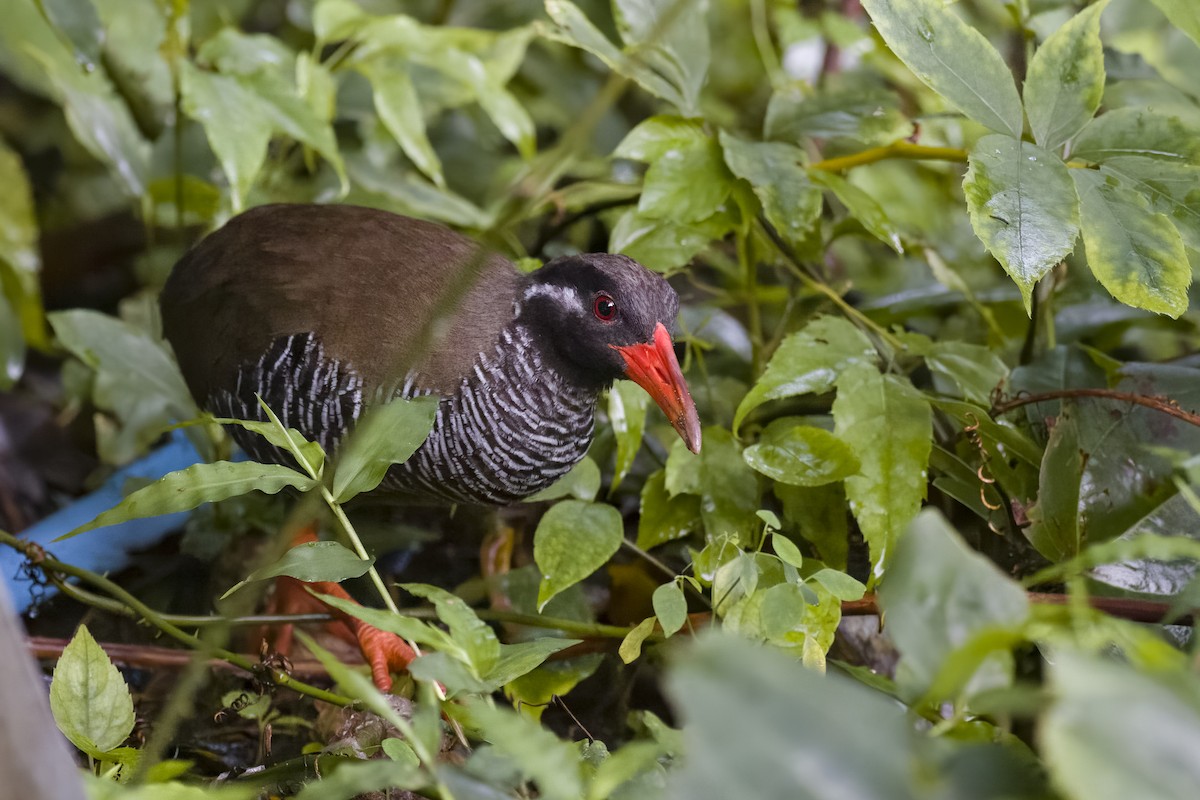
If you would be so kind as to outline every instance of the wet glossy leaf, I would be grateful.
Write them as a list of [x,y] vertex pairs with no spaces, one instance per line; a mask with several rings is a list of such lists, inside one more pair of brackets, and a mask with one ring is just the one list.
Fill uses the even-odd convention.
[[821,428],[787,423],[783,425],[773,424],[765,431],[760,442],[747,448],[743,453],[746,463],[755,470],[775,480],[798,486],[818,486],[843,479],[858,472],[859,463],[849,447],[834,435]]
[[922,81],[969,117],[990,129],[1016,137],[1020,136],[1023,125],[1022,106],[1010,70],[998,52],[977,29],[970,26],[938,0],[863,0],[863,4],[877,30],[889,47]]
[[970,164],[963,183],[972,226],[989,251],[1019,286],[1028,311],[1033,287],[1050,269],[1072,251],[1079,232],[1080,218],[1079,200],[1067,169],[1061,159],[1034,145],[1008,136],[990,135],[980,139],[971,151]]
[[1083,215],[1083,240],[1089,265],[1097,279],[1114,297],[1126,304],[1174,317],[1187,311],[1192,272],[1180,233],[1167,217],[1152,210],[1146,198],[1121,182],[1114,174],[1105,175],[1092,170],[1076,170],[1074,177],[1079,193]]
[[[903,654],[896,676],[907,697],[919,695],[934,681],[946,657],[978,631],[991,627],[1019,625],[1030,612],[1025,590],[984,557],[970,550],[939,512],[928,510],[921,513],[899,540],[893,560],[880,591],[890,636]],[[1012,657],[1006,652],[989,658],[970,686],[971,692],[1006,684],[1011,680]]]
[[1192,796],[1200,780],[1200,765],[1190,756],[1200,744],[1200,700],[1193,675],[1176,673],[1146,674],[1116,661],[1072,652],[1057,653],[1049,671],[1056,700],[1043,720],[1041,733],[1048,766],[1055,783],[1068,797],[1113,800],[1135,796],[1186,799]]
[[49,692],[51,711],[60,730],[77,747],[92,756],[98,756],[121,745],[134,730],[134,708],[128,687],[119,672],[85,626],[81,624],[65,648],[56,665]]
[[654,70],[665,77],[679,90],[684,102],[683,112],[690,114],[698,112],[699,93],[706,77],[710,59],[709,30],[707,20],[708,0],[613,0],[613,9],[618,31],[627,47],[632,50]]
[[191,510],[205,503],[217,502],[254,491],[274,494],[289,486],[306,492],[318,485],[316,481],[288,467],[250,462],[219,462],[199,464],[171,473],[125,497],[117,506],[100,514],[92,521],[65,534],[61,538],[68,538],[93,529],[129,520]]
[[304,582],[317,582],[324,581],[339,582],[364,575],[374,563],[374,558],[364,560],[340,543],[332,541],[304,542],[291,548],[279,559],[273,563],[255,570],[223,595],[222,600],[248,583],[284,576],[292,577]]
[[95,69],[99,58],[105,35],[99,15],[91,0],[34,0],[41,10],[57,30],[73,47],[76,60],[90,70]]
[[1029,65],[1024,92],[1025,105],[1035,140],[1043,148],[1054,151],[1081,129],[1095,114],[1103,95],[1105,79],[1103,50],[1099,35],[1100,17],[1109,2],[1103,0],[1083,10],[1060,28],[1039,47]]
[[820,190],[809,180],[807,172],[802,165],[805,160],[804,153],[798,147],[778,142],[750,142],[721,131],[720,140],[726,163],[735,175],[749,182],[762,205],[764,214],[773,227],[784,237],[792,241],[800,240],[814,226],[821,211],[822,199]]
[[1073,141],[1072,154],[1074,158],[1103,163],[1111,158],[1138,156],[1180,164],[1200,165],[1200,139],[1178,118],[1135,108],[1126,108],[1109,111],[1091,121]]
[[652,601],[656,616],[666,636],[670,636],[682,628],[687,618],[687,603],[683,591],[677,582],[673,581],[657,588],[653,594]]
[[[778,653],[751,647],[732,637],[707,637],[676,663],[667,680],[667,695],[682,720],[686,757],[670,777],[668,795],[673,800],[727,800],[734,797],[779,798],[853,797],[865,800],[905,800],[917,796],[911,786],[911,732],[902,710],[888,699],[840,676],[819,674]],[[843,725],[845,719],[857,720],[854,726]]]
[[869,339],[850,323],[837,317],[822,317],[808,324],[804,329],[785,338],[769,362],[762,376],[738,406],[734,421],[735,432],[750,412],[766,401],[802,394],[830,391],[837,376],[855,363],[871,363],[875,357],[875,351]]
[[838,394],[832,408],[836,435],[849,446],[861,465],[859,473],[846,479],[845,486],[851,509],[870,548],[871,559],[876,576],[889,559],[896,539],[912,520],[926,495],[927,483],[926,471],[932,445],[932,414],[928,403],[905,379],[882,375],[872,366],[855,366],[842,374],[838,381]]
[[432,429],[440,400],[436,397],[419,397],[411,399],[396,399],[368,410],[358,422],[353,432],[340,449],[333,484],[333,494],[339,502],[345,502],[358,494],[371,491],[377,487],[393,464],[403,463],[423,444]]
[[704,446],[699,456],[700,464],[701,514],[707,536],[711,539],[723,536],[736,536],[744,543],[749,541],[752,534],[760,525],[755,511],[759,506],[759,489],[757,476],[746,464],[741,455],[741,447],[727,429],[711,426],[704,429]]
[[610,233],[609,252],[625,254],[654,270],[661,272],[672,272],[686,265],[715,240],[721,240],[731,229],[730,221],[721,214],[693,224],[685,224],[642,216],[637,210],[632,209],[620,217]]
[[721,148],[698,122],[671,117],[654,117],[638,125],[616,149],[613,156],[648,162],[637,212],[646,217],[666,219],[683,224],[697,223],[710,217],[718,211],[732,190],[734,179],[725,164]]
[[898,99],[895,94],[875,88],[838,90],[834,89],[814,95],[806,94],[792,87],[785,87],[774,92],[769,103],[764,124],[765,136],[770,139],[799,142],[803,139],[825,139],[846,138],[854,141],[864,148],[888,144],[909,137],[914,126],[899,109]]
[[604,565],[617,551],[623,536],[623,527],[620,513],[611,505],[573,500],[565,500],[551,507],[539,522],[534,538],[534,557],[542,576],[537,602],[539,611],[557,594],[587,577]]
[[1143,156],[1109,157],[1100,170],[1101,174],[1115,176],[1121,184],[1136,192],[1148,201],[1151,210],[1167,217],[1177,228],[1186,246],[1192,250],[1200,250],[1200,167],[1178,164]]

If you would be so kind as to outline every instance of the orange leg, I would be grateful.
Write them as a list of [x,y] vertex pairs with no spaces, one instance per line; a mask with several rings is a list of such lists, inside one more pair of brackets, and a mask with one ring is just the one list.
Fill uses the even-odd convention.
[[[331,611],[337,618],[326,625],[327,630],[350,644],[358,646],[370,667],[375,685],[383,691],[389,691],[392,686],[391,671],[404,671],[416,655],[410,646],[399,636],[383,631],[337,609],[327,606],[305,589],[355,602],[339,584],[331,582],[306,583],[290,577],[279,577],[276,582],[275,591],[269,604],[271,613],[280,614],[298,614]],[[277,651],[286,655],[292,645],[292,625],[281,626],[274,638],[274,646]],[[293,546],[317,540],[316,531],[310,527],[301,531],[293,541]]]

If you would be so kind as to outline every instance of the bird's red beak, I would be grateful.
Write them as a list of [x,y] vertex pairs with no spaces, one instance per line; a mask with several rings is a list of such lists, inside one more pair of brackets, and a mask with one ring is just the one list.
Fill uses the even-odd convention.
[[656,325],[652,342],[613,347],[622,357],[626,366],[626,376],[644,389],[664,412],[691,452],[699,453],[701,446],[701,430],[697,412],[674,352],[671,337],[661,322]]

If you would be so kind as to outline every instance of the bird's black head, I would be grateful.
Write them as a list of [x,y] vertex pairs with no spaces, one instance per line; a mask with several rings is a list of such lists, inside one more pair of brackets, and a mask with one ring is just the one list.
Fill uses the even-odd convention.
[[600,387],[624,376],[637,382],[655,399],[692,450],[700,450],[700,431],[695,409],[673,351],[669,331],[674,328],[679,305],[677,296],[665,279],[624,255],[586,254],[557,258],[532,274],[518,297],[519,317],[576,381]]

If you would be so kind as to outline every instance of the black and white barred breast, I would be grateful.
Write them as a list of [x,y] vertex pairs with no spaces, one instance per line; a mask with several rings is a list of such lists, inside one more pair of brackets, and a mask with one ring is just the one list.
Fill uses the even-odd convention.
[[[541,360],[529,329],[515,322],[505,327],[493,353],[479,353],[473,368],[452,393],[442,395],[430,437],[407,462],[391,467],[379,490],[421,501],[448,503],[507,504],[528,497],[562,477],[585,456],[593,435],[596,391],[574,385]],[[395,387],[368,387],[353,365],[327,356],[317,335],[308,333],[277,338],[257,361],[240,365],[233,390],[221,389],[209,397],[208,408],[219,416],[266,421],[255,395],[259,394],[284,425],[295,429],[336,457],[337,447],[369,403],[430,394],[418,374],[409,374]],[[231,435],[253,459],[270,463],[289,463],[291,458],[256,435],[234,425]]]

